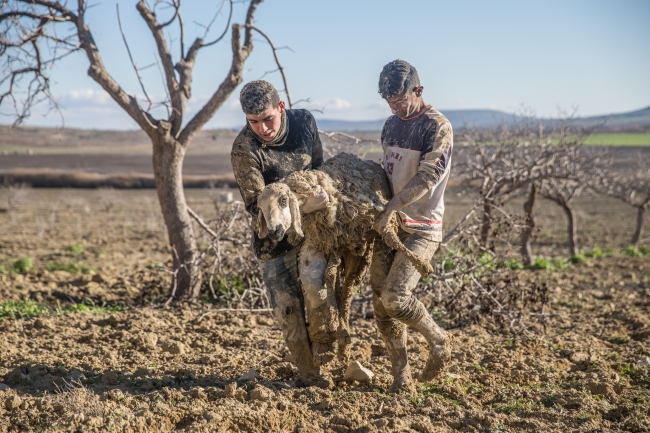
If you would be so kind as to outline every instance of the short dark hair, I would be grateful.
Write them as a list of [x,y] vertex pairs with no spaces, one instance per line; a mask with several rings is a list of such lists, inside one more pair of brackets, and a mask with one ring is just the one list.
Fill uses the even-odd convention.
[[406,61],[400,60],[394,60],[384,66],[379,78],[379,92],[383,98],[387,99],[397,95],[406,93],[408,91],[414,91],[416,87],[420,87],[420,80],[416,69]]
[[256,81],[251,81],[244,85],[240,92],[240,104],[245,114],[258,115],[271,106],[276,107],[280,102],[280,98],[278,92],[271,83],[263,80],[254,80]]

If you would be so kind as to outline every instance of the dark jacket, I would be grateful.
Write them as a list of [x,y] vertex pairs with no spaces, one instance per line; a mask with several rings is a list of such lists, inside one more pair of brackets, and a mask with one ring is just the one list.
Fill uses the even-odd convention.
[[[267,184],[273,183],[296,171],[319,168],[323,162],[322,146],[315,120],[309,111],[302,109],[286,110],[287,116],[286,138],[276,145],[263,147],[263,142],[246,124],[234,141],[231,153],[231,161],[235,177],[247,210],[253,217],[252,227],[256,227],[258,213],[257,202],[257,197]],[[261,240],[253,229],[253,250],[257,257],[264,260],[275,258],[293,248],[286,237],[274,248],[268,251],[268,239]]]

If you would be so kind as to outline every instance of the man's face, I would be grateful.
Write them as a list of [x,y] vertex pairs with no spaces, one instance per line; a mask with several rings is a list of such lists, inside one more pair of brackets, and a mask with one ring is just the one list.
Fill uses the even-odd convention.
[[421,97],[423,88],[421,85],[413,91],[408,91],[404,93],[396,95],[390,98],[385,98],[393,114],[397,115],[400,119],[405,119],[410,117],[417,113],[422,107]]
[[269,106],[268,108],[258,115],[246,114],[247,121],[255,133],[264,141],[271,141],[276,136],[280,129],[282,122],[282,114],[285,110],[285,105],[283,101],[281,101],[278,106]]

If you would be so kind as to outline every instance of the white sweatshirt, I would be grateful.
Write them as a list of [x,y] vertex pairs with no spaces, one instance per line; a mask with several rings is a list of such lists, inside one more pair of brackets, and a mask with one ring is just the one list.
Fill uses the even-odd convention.
[[394,115],[388,118],[382,130],[381,141],[384,152],[383,167],[389,179],[394,194],[398,194],[418,172],[432,188],[423,197],[399,211],[401,227],[407,232],[416,233],[428,239],[438,242],[442,242],[442,223],[444,211],[444,191],[449,177],[453,144],[453,132],[450,122],[435,108],[430,108],[409,119],[403,120]]

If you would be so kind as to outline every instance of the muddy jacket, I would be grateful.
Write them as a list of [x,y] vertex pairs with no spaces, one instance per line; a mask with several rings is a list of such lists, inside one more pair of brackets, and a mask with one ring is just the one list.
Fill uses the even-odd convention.
[[423,197],[399,211],[401,228],[409,233],[416,233],[424,237],[438,242],[442,242],[442,222],[444,211],[444,191],[449,177],[453,144],[453,134],[450,122],[435,108],[429,106],[429,109],[414,117],[405,121],[394,115],[388,118],[382,130],[381,141],[384,152],[383,165],[390,182],[394,194],[398,194],[416,174],[421,174],[431,189]]
[[[287,117],[287,128],[284,139],[280,139],[278,143],[271,145],[264,145],[263,141],[256,135],[248,125],[244,127],[234,141],[231,153],[231,161],[235,177],[247,210],[253,216],[252,227],[256,227],[258,213],[257,198],[267,184],[273,183],[296,171],[319,168],[322,164],[323,158],[322,147],[315,120],[309,111],[303,109],[285,110]],[[275,248],[269,250],[269,239],[260,240],[253,229],[253,250],[257,257],[264,260],[274,258],[288,251],[293,247],[288,241],[286,236]]]

